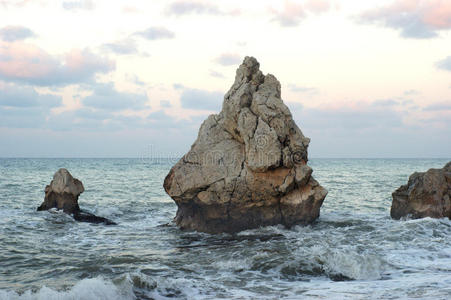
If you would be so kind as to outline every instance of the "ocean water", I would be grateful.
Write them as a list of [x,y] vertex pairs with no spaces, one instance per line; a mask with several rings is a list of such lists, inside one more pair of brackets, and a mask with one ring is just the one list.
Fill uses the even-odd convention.
[[[451,299],[451,223],[449,219],[390,220],[391,191],[405,183],[412,172],[441,167],[449,160],[443,159],[310,159],[315,178],[329,191],[317,222],[313,225],[288,229],[278,226],[249,230],[233,235],[211,235],[194,232],[182,232],[171,222],[176,212],[176,205],[163,191],[162,182],[174,161],[138,159],[0,159],[0,299],[287,299]],[[44,188],[50,181],[55,171],[63,166],[84,183],[85,191],[79,198],[80,207],[115,221],[120,225],[109,226],[76,222],[64,213],[35,211],[44,198]]]

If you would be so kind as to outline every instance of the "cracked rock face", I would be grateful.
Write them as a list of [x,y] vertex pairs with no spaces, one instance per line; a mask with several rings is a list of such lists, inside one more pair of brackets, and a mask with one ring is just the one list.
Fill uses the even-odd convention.
[[281,85],[272,74],[263,75],[255,58],[246,57],[236,73],[235,82],[225,96],[222,111],[216,115],[210,115],[202,124],[197,138],[190,150],[170,171],[164,182],[165,190],[177,204],[178,209],[175,221],[180,228],[212,233],[233,232],[269,225],[282,224],[289,227],[295,224],[307,224],[319,217],[320,209],[327,192],[311,175],[313,170],[307,165],[307,149],[310,140],[304,136],[293,120],[290,111],[281,99]]
[[427,217],[438,218],[447,217],[451,219],[451,162],[449,162],[441,169],[430,169],[426,172],[415,172],[410,176],[407,184],[402,186],[392,193],[393,200],[390,214],[392,218],[397,219],[407,216],[414,218],[422,218]]
[[62,209],[66,213],[71,214],[75,213],[79,211],[78,199],[80,194],[85,191],[82,182],[72,177],[68,170],[61,168],[54,174],[53,179],[50,184],[46,186],[45,191],[45,196],[44,201],[38,209],[38,211],[51,209],[52,208]]

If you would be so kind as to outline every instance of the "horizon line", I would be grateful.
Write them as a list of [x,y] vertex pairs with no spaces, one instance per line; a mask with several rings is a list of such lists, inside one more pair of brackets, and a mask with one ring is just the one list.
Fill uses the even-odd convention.
[[[170,159],[180,159],[184,156],[164,157],[155,157],[151,158],[141,157],[116,156],[106,157],[97,156],[89,157],[90,156],[78,157],[46,157],[40,157],[8,156],[0,157],[0,159],[136,159],[147,160]],[[362,157],[343,157],[327,156],[319,157],[310,157],[309,160],[312,159],[451,159],[451,155],[450,157]]]

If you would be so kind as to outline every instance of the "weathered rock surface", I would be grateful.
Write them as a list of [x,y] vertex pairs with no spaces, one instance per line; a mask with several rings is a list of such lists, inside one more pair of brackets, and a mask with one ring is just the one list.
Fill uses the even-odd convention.
[[307,148],[310,140],[304,136],[293,120],[290,111],[281,99],[281,85],[272,74],[263,75],[255,58],[246,57],[236,73],[235,82],[225,96],[222,111],[217,115],[210,115],[201,125],[197,139],[192,146],[190,151],[171,169],[164,182],[164,188],[179,207],[174,221],[183,229],[194,230],[212,233],[225,232],[234,232],[268,225],[283,224],[289,227],[295,224],[307,224],[318,218],[322,204],[327,192],[311,175],[313,170],[307,165]]
[[64,212],[73,216],[75,220],[94,223],[104,223],[108,225],[116,224],[114,222],[105,218],[96,216],[80,209],[78,202],[79,195],[84,192],[84,188],[82,182],[71,175],[68,170],[61,168],[54,175],[50,185],[46,185],[44,202],[38,207],[37,211],[48,210],[52,208],[62,209]]
[[447,217],[451,219],[451,161],[441,169],[430,169],[426,172],[415,172],[410,176],[407,184],[402,186],[392,193],[393,200],[390,214],[392,218],[397,219],[407,216],[414,218],[420,218],[427,217],[438,218]]

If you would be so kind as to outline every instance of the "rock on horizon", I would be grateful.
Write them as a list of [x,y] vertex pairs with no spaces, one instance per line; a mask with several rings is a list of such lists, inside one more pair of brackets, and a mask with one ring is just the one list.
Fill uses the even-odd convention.
[[216,115],[210,115],[201,126],[196,140],[187,154],[171,169],[164,182],[164,188],[179,207],[174,221],[180,228],[211,233],[232,232],[269,225],[282,224],[288,227],[293,225],[310,223],[319,217],[320,209],[327,192],[311,175],[313,170],[307,165],[307,150],[310,140],[304,136],[294,121],[288,108],[281,99],[281,84],[272,74],[263,75],[255,58],[247,56],[236,72],[235,82],[224,97],[222,111]]

